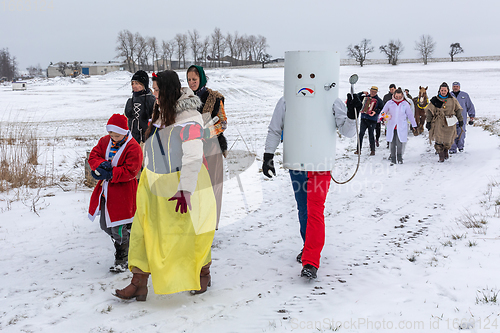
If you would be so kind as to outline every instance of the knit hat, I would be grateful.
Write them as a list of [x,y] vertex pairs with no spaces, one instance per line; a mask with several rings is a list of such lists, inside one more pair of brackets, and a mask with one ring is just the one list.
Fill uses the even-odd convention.
[[457,81],[456,81],[452,83],[452,86],[459,86],[460,88],[460,83]]
[[378,87],[377,86],[373,86],[369,89],[372,90],[378,91]]
[[144,71],[143,70],[139,70],[133,75],[131,81],[137,81],[141,83],[144,87],[146,91],[147,90],[149,89],[149,78],[148,74]]
[[189,72],[191,68],[195,67],[200,77],[200,81],[199,85],[198,90],[205,86],[207,84],[207,80],[203,67],[195,65],[193,65],[189,67],[187,72]]
[[121,135],[126,135],[128,132],[127,118],[123,115],[119,114],[113,114],[108,121],[107,125],[106,126],[106,130],[109,132],[113,132],[117,133]]

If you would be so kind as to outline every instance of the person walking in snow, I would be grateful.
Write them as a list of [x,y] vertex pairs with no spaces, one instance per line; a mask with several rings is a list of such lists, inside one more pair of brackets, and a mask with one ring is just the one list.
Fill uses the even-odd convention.
[[135,215],[130,237],[129,268],[133,274],[131,283],[123,289],[117,289],[114,295],[122,299],[134,299],[145,302],[148,293],[147,280],[151,274],[155,294],[169,294],[188,290],[195,294],[204,293],[211,284],[210,270],[205,268],[211,263],[211,249],[216,225],[216,204],[206,164],[204,162],[202,141],[204,132],[202,116],[198,111],[202,101],[188,88],[182,88],[176,72],[168,70],[153,75],[153,92],[158,101],[154,109],[151,123],[146,133],[144,165],[137,193],[138,208]]
[[390,143],[391,159],[391,163],[395,165],[396,161],[401,164],[403,163],[403,144],[407,142],[408,124],[408,119],[414,128],[417,126],[413,115],[413,111],[410,107],[410,105],[404,97],[403,92],[400,87],[394,91],[393,97],[385,103],[381,113],[384,113],[388,116],[386,125],[387,131],[386,141]]
[[462,108],[458,102],[450,93],[448,84],[444,81],[440,86],[437,96],[432,97],[429,104],[426,109],[426,127],[429,131],[429,141],[435,141],[434,147],[439,156],[439,162],[443,162],[450,157],[448,153],[457,135],[456,124],[461,128],[464,125],[462,113]]
[[378,87],[372,86],[369,93],[365,91],[361,92],[357,94],[359,99],[363,101],[363,108],[360,121],[359,140],[360,144],[359,147],[360,151],[356,150],[354,154],[360,154],[363,140],[366,130],[368,130],[368,134],[370,146],[370,156],[375,155],[375,147],[376,145],[374,133],[379,116],[380,113],[383,107],[383,102],[377,94],[378,92]]
[[132,76],[131,83],[133,96],[127,100],[124,112],[125,115],[128,119],[128,126],[134,139],[140,144],[142,144],[146,141],[145,133],[148,127],[148,124],[152,116],[153,108],[156,100],[149,88],[149,76],[145,71],[139,70]]
[[474,123],[475,113],[475,109],[474,105],[471,100],[469,95],[465,92],[460,90],[460,83],[456,81],[452,85],[452,90],[451,95],[457,99],[459,103],[462,108],[463,126],[461,127],[457,126],[457,136],[454,141],[450,149],[449,153],[452,154],[456,153],[458,147],[458,151],[462,152],[464,148],[466,134],[467,116],[470,116],[469,125],[471,125]]
[[[300,232],[303,242],[303,248],[297,257],[297,261],[303,265],[301,275],[311,278],[316,278],[319,265],[321,252],[324,245],[325,235],[324,212],[324,206],[330,183],[331,176],[330,172],[307,171],[291,170],[289,172],[297,204]],[[268,130],[263,158],[262,171],[265,176],[271,178],[276,174],[273,160],[275,151],[280,143],[285,121],[286,106],[284,97],[281,97],[276,104]],[[348,112],[341,99],[337,98],[332,107],[337,127],[340,133],[348,137],[353,137],[356,132],[355,111],[354,107],[350,107]],[[348,96],[349,106],[353,104],[352,96]]]
[[227,158],[227,141],[223,133],[227,127],[227,119],[224,107],[224,96],[217,91],[212,90],[206,87],[207,77],[202,66],[191,65],[188,69],[186,74],[189,87],[200,99],[202,103],[198,111],[202,114],[205,124],[216,117],[218,118],[211,127],[209,125],[209,136],[204,139],[204,155],[207,160],[210,177],[217,203],[217,227],[220,219],[223,189],[223,156]]
[[100,215],[100,226],[112,239],[115,249],[115,258],[114,265],[109,268],[111,272],[123,272],[128,268],[129,231],[136,209],[136,201],[137,183],[136,176],[141,168],[143,155],[140,146],[133,138],[128,129],[126,116],[113,114],[105,127],[109,134],[101,138],[98,143],[92,150],[89,156],[88,162],[92,170],[92,176],[99,181],[95,187],[91,196],[89,211],[89,218],[93,221],[97,215]]

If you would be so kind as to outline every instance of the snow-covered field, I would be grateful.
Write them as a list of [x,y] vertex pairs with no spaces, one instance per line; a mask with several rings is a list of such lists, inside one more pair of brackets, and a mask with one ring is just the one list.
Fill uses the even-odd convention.
[[[105,132],[104,125],[112,113],[121,113],[130,92],[130,73],[111,73],[105,76],[74,80],[61,78],[31,82],[27,91],[14,93],[9,86],[0,86],[0,121],[2,126],[27,121],[36,126],[40,147],[40,166],[54,175],[58,186],[36,190],[18,190],[0,194],[0,332],[289,332],[458,332],[460,324],[468,332],[500,332],[498,263],[500,258],[500,138],[478,126],[468,127],[465,151],[440,164],[426,136],[410,137],[402,165],[389,166],[385,142],[377,149],[376,156],[369,157],[366,137],[359,171],[353,181],[345,185],[332,184],[325,208],[327,235],[317,280],[309,282],[300,277],[301,266],[294,260],[302,245],[292,189],[287,171],[280,168],[277,176],[270,181],[259,173],[267,128],[275,104],[283,92],[283,68],[265,69],[230,69],[208,70],[209,86],[225,94],[229,126],[226,133],[232,152],[226,166],[243,172],[236,176],[233,172],[225,183],[221,224],[213,243],[212,286],[204,295],[192,296],[188,293],[154,295],[150,281],[150,293],[146,302],[122,301],[111,295],[114,289],[127,286],[131,273],[114,274],[109,272],[114,250],[110,238],[86,217],[91,190],[83,185],[83,163],[85,154]],[[348,78],[353,72],[359,74],[358,91],[377,84],[382,98],[391,82],[416,94],[419,85],[429,86],[429,96],[435,95],[441,82],[461,81],[463,90],[470,94],[482,123],[495,125],[499,120],[498,101],[500,62],[477,62],[383,65],[341,67],[340,97],[344,97],[349,89]],[[337,147],[338,167],[334,177],[345,180],[356,166],[355,140],[340,138]],[[251,156],[248,152],[257,154],[246,169],[242,156]]]

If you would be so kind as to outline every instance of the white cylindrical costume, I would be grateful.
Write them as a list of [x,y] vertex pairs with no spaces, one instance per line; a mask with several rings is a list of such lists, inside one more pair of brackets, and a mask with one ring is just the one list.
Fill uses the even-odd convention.
[[336,139],[337,134],[334,114],[332,108],[334,102],[338,97],[338,90],[340,59],[338,52],[328,51],[292,51],[285,53],[284,93],[286,105],[286,111],[283,136],[284,162],[284,167],[292,170],[311,171],[330,171],[334,169]]

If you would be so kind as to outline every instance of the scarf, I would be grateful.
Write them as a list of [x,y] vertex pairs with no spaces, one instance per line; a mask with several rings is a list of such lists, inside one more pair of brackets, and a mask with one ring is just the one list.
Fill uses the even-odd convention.
[[128,133],[121,141],[117,142],[115,142],[112,140],[111,146],[108,158],[109,161],[112,161],[117,152],[126,141],[128,137]]
[[147,90],[143,90],[138,92],[133,92],[133,96],[136,97],[143,96],[141,95],[146,95],[148,93]]
[[443,99],[447,99],[448,97],[448,95],[444,96],[443,96],[440,94],[438,94],[439,97]]
[[405,100],[404,99],[402,96],[402,98],[398,100],[394,97],[392,97],[392,100],[398,105]]

